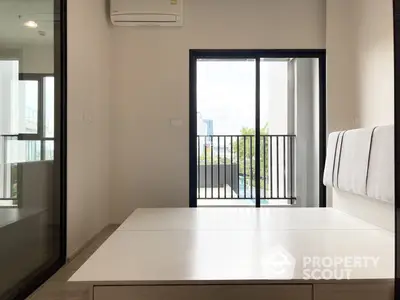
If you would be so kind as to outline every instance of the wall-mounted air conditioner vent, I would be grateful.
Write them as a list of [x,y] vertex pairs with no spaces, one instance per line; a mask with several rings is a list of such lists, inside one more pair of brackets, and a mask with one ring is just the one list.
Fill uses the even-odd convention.
[[111,20],[114,26],[182,26],[183,22],[183,0],[111,0],[111,9],[110,7],[111,15]]

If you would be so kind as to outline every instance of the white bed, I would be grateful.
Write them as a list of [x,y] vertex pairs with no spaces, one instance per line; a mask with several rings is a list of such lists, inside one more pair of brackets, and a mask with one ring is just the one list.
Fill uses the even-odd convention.
[[[331,208],[197,208],[176,208],[172,209],[137,209],[71,278],[69,282],[86,282],[93,286],[92,298],[96,300],[117,299],[153,300],[158,299],[243,299],[339,300],[354,299],[392,299],[394,270],[394,238],[392,233]],[[339,273],[350,280],[336,280]],[[329,262],[336,262],[335,268]]]

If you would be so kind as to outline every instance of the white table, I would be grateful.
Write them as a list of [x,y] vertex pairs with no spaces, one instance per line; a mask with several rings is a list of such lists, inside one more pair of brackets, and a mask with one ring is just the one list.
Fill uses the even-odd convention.
[[[299,208],[201,208],[197,209],[178,208],[174,209],[137,209],[71,278],[70,282],[90,282],[93,286],[93,299],[100,300],[115,298],[122,299],[226,299],[296,299],[300,300],[372,299],[389,300],[393,290],[394,264],[394,238],[392,234],[375,226],[333,209]],[[332,280],[347,276],[351,280]]]

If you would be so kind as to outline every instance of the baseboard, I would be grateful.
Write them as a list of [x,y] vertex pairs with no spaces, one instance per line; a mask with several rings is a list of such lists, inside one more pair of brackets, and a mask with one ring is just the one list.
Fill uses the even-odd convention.
[[74,259],[80,254],[81,254],[84,249],[85,249],[97,239],[95,238],[97,238],[106,231],[113,231],[117,229],[120,225],[121,224],[110,224],[106,226],[96,234],[90,239],[86,242],[85,241],[84,245],[75,251],[67,257],[66,262],[68,263],[72,261]]

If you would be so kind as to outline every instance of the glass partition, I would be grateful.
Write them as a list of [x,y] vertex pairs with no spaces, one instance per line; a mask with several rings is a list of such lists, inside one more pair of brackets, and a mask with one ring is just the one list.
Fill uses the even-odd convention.
[[25,1],[4,0],[0,2],[0,28],[8,28],[0,31],[0,299],[24,298],[48,276],[64,263],[65,255],[65,227],[63,190],[65,186],[62,175],[64,171],[62,124],[61,108],[63,104],[62,92],[64,79],[62,57],[64,8],[65,2],[58,0],[37,0]]

